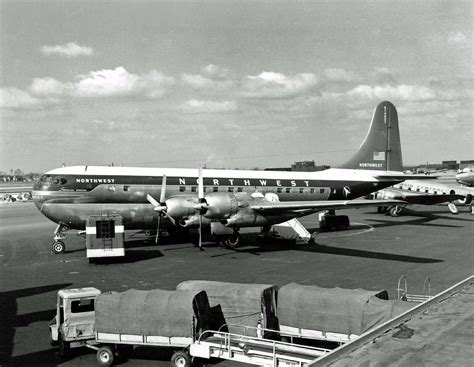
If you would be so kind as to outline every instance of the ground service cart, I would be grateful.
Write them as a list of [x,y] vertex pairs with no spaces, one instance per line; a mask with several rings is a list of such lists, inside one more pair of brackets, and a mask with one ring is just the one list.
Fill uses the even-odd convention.
[[92,264],[96,258],[111,257],[121,257],[125,256],[124,239],[124,228],[122,218],[122,216],[113,214],[104,214],[102,215],[92,215],[87,217],[86,226],[86,256]]

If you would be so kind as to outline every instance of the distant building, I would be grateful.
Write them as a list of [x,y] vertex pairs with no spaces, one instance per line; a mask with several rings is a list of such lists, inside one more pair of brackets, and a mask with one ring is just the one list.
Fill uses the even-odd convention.
[[305,161],[295,162],[291,167],[279,168],[265,168],[266,171],[293,171],[306,172],[321,171],[330,168],[330,166],[325,165],[321,165],[319,166],[315,164],[314,160],[312,161]]
[[447,161],[442,161],[442,164],[443,168],[450,170],[457,170],[459,166],[456,160],[445,160]]

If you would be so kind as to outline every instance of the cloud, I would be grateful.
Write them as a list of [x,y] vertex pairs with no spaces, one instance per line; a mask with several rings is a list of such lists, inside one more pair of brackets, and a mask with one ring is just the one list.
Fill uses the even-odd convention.
[[287,76],[281,73],[271,72],[263,72],[256,76],[247,76],[242,82],[240,94],[242,97],[249,98],[277,99],[292,98],[302,94],[316,85],[318,81],[315,75],[311,73],[302,73],[291,76]]
[[329,68],[325,69],[324,74],[326,78],[327,79],[331,81],[342,82],[352,82],[360,80],[361,78],[358,74],[352,71],[348,71],[344,69],[340,68]]
[[386,84],[384,85],[378,85],[374,86],[364,85],[360,85],[347,92],[347,95],[351,97],[372,99],[385,100],[389,100],[393,99],[398,100],[429,100],[435,98],[436,94],[433,90],[427,87],[414,85],[400,85],[394,86]]
[[448,44],[454,46],[461,48],[467,48],[470,46],[470,42],[468,39],[462,32],[457,31],[455,32],[451,32],[448,34],[447,41]]
[[167,87],[175,83],[174,78],[168,77],[157,71],[153,70],[148,73],[140,75],[129,73],[124,67],[118,67],[114,69],[105,69],[97,71],[92,71],[85,75],[79,75],[76,82],[72,82],[62,83],[52,78],[35,78],[30,87],[30,91],[36,95],[49,96],[67,95],[81,97],[123,97],[125,96],[136,97],[159,98],[163,96]]
[[69,58],[73,58],[81,56],[91,56],[93,53],[93,48],[85,46],[80,45],[75,42],[70,42],[66,44],[50,46],[51,45],[43,45],[40,49],[41,53],[46,56],[57,55]]
[[238,107],[236,101],[220,101],[200,100],[192,99],[183,103],[181,106],[182,111],[189,113],[220,113],[231,112],[236,111]]
[[234,85],[234,81],[229,77],[229,73],[228,69],[222,68],[217,66],[213,64],[209,64],[202,69],[200,74],[192,74],[186,73],[182,74],[181,79],[183,84],[192,88],[202,90],[208,90],[212,91],[230,89]]
[[15,88],[0,88],[0,107],[7,109],[35,109],[42,108],[45,104],[49,104],[53,102],[52,100],[44,100],[36,98],[28,93],[19,89]]

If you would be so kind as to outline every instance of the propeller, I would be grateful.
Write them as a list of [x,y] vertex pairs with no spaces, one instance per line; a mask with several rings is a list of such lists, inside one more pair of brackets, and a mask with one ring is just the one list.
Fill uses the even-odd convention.
[[199,236],[199,240],[198,245],[200,250],[203,251],[202,244],[202,221],[203,211],[207,209],[207,204],[204,195],[203,178],[202,171],[202,167],[199,168],[198,187],[198,196],[199,204],[195,206],[195,209],[199,211],[199,231],[198,229]]
[[160,202],[156,201],[150,194],[147,194],[147,199],[154,207],[154,211],[158,212],[157,227],[157,233],[155,239],[155,243],[158,244],[160,224],[161,217],[166,216],[174,226],[176,222],[175,219],[170,216],[167,212],[167,208],[165,199],[166,195],[166,175],[163,175],[161,192],[160,197]]

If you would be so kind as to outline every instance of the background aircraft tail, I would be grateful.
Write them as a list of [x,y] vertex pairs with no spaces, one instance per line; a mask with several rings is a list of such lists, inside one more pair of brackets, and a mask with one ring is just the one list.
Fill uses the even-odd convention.
[[395,171],[402,171],[403,169],[400,139],[397,110],[391,102],[383,101],[375,108],[369,130],[367,135],[356,154],[348,161],[339,168]]

